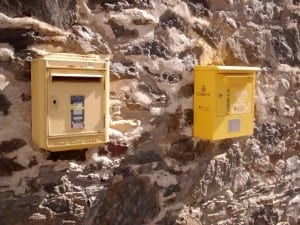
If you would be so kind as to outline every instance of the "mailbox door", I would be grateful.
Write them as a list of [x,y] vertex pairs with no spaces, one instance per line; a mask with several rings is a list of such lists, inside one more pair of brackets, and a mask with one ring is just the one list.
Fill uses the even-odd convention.
[[104,73],[100,71],[70,70],[55,70],[54,69],[47,71],[49,72],[48,81],[48,136],[57,136],[75,134],[83,134],[104,132],[105,121],[104,116],[105,99],[104,90]]
[[216,106],[217,110],[217,117],[221,117],[229,115],[233,115],[248,114],[252,112],[253,108],[253,79],[254,79],[252,74],[236,74],[232,75],[226,74],[219,74],[217,81],[217,90],[218,90]]

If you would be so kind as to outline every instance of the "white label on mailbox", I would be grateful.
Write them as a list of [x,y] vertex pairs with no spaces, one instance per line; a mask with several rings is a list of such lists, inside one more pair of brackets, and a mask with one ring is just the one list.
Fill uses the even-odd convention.
[[71,96],[71,128],[77,129],[81,129],[84,128],[84,96]]
[[240,119],[231,119],[233,120],[229,120],[228,123],[228,132],[236,132],[240,131]]

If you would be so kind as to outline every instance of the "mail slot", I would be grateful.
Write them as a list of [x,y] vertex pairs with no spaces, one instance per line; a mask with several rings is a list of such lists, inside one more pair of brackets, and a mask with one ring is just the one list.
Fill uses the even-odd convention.
[[194,136],[202,139],[215,140],[243,136],[252,135],[253,131],[254,107],[255,73],[261,69],[257,67],[225,66],[203,66],[197,65],[194,69],[194,125],[193,130]]
[[52,54],[33,60],[31,65],[32,103],[32,136],[33,142],[39,147],[51,151],[57,151],[79,149],[100,145],[108,141],[108,120],[109,112],[108,108],[109,100],[109,63],[105,58],[94,55],[89,55],[65,54],[62,53],[58,54]]

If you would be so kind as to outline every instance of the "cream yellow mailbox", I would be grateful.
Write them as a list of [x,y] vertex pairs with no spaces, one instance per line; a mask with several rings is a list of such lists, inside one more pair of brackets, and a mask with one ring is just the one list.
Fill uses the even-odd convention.
[[221,66],[201,66],[197,65],[194,69],[194,126],[193,130],[194,136],[202,139],[215,140],[251,135],[253,134],[254,106],[255,73],[261,69],[257,67]]
[[99,145],[108,141],[108,117],[109,113],[108,109],[109,99],[109,64],[106,59],[95,55],[83,55],[58,53],[56,54],[50,54],[32,61],[31,67],[32,111],[32,137],[33,141],[38,147],[53,151],[80,149]]

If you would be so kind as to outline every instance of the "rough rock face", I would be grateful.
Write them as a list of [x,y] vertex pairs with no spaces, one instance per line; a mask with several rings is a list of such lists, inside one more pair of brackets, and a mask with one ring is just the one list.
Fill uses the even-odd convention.
[[[300,36],[299,32],[300,4],[298,0],[269,1],[265,0],[224,1],[216,0],[117,0],[49,0],[41,1],[1,0],[0,6],[0,225],[38,224],[95,225],[145,224],[168,225],[180,224],[225,225],[229,224],[252,225],[298,225],[300,221],[300,105]],[[33,58],[51,52],[68,52],[86,54],[111,54],[111,84],[110,103],[111,119],[110,142],[102,147],[62,153],[51,153],[38,149],[31,141],[31,115],[30,62]],[[192,137],[193,115],[193,68],[195,64],[213,64],[258,66],[263,69],[257,76],[256,88],[255,129],[254,136],[214,142],[202,141]]]
[[157,188],[150,183],[148,179],[137,177],[131,177],[127,179],[113,184],[112,184],[108,190],[101,193],[98,197],[93,206],[87,214],[83,223],[88,225],[99,224],[107,225],[112,224],[128,225],[135,224],[143,224],[152,220],[148,220],[157,215],[159,211],[159,204],[158,197],[159,199]]

